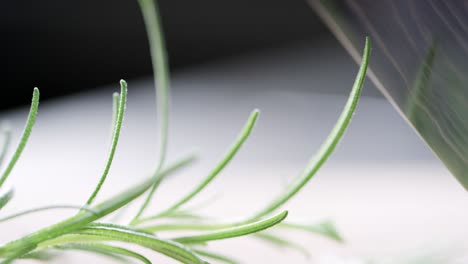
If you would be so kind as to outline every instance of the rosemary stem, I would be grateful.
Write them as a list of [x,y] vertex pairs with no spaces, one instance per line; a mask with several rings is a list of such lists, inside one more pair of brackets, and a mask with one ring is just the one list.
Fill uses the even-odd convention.
[[157,3],[153,0],[139,0],[138,2],[142,13],[147,32],[149,42],[153,71],[156,93],[157,110],[159,127],[159,158],[154,172],[155,178],[154,182],[144,202],[133,219],[132,222],[136,221],[142,215],[149,204],[160,182],[160,170],[163,168],[167,151],[169,116],[169,103],[170,99],[169,88],[170,84],[168,63],[164,37],[162,30],[161,21],[159,14],[159,9]]

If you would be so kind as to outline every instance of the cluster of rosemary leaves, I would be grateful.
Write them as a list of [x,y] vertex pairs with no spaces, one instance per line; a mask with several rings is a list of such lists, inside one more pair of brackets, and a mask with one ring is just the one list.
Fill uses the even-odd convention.
[[[31,258],[47,260],[50,252],[57,252],[69,250],[83,250],[110,256],[131,258],[146,263],[152,263],[148,258],[130,249],[116,246],[111,242],[122,242],[147,248],[184,263],[206,263],[211,260],[228,263],[237,263],[233,259],[205,249],[208,242],[253,234],[266,241],[286,247],[299,248],[295,243],[268,231],[272,227],[286,229],[297,229],[326,236],[337,241],[342,241],[332,224],[328,222],[316,225],[301,225],[284,221],[289,213],[279,209],[306,185],[328,158],[341,138],[350,121],[358,102],[367,69],[370,47],[369,39],[366,39],[362,62],[347,103],[335,126],[326,140],[301,173],[280,193],[262,208],[242,221],[231,223],[220,222],[204,218],[183,207],[213,181],[233,158],[249,136],[259,116],[259,110],[253,111],[240,133],[226,153],[208,174],[184,196],[160,212],[145,215],[149,203],[160,184],[168,176],[194,160],[193,156],[186,157],[172,164],[166,164],[166,153],[168,138],[169,78],[167,59],[157,6],[154,0],[139,0],[149,38],[157,95],[159,134],[159,158],[150,178],[98,204],[95,201],[108,175],[118,143],[124,115],[127,97],[127,83],[121,79],[121,91],[113,95],[113,130],[110,148],[103,172],[94,190],[76,214],[62,221],[0,246],[0,263],[11,263],[19,259]],[[0,177],[0,191],[14,167],[27,143],[36,119],[39,102],[39,90],[35,87],[31,107],[24,131],[18,145]],[[143,195],[147,195],[133,218],[127,225],[118,225],[109,220],[102,220],[108,215],[133,202]],[[0,216],[0,223],[30,213],[55,208],[52,206],[32,209],[7,216]],[[181,235],[165,238],[156,235],[162,231],[185,231],[199,231],[193,235]],[[0,195],[0,211],[13,197],[13,191],[9,190]],[[0,162],[4,157],[9,144],[9,129],[3,129],[6,141],[0,152]],[[159,220],[176,218],[180,221],[163,223]]]

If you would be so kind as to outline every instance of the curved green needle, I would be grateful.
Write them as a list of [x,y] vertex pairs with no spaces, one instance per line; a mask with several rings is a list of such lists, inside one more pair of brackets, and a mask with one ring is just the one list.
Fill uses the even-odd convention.
[[8,177],[13,169],[20,156],[26,145],[36,120],[38,110],[40,93],[38,88],[34,88],[31,106],[25,127],[19,143],[11,159],[2,175],[0,179],[0,189]]
[[176,242],[168,240],[163,240],[149,234],[138,232],[134,232],[129,230],[112,227],[85,227],[73,233],[78,234],[96,236],[105,238],[111,240],[132,243],[151,249],[167,256],[185,263],[205,263],[194,252],[182,245]]
[[[127,83],[123,80],[120,81],[121,86],[120,101],[117,105],[118,105],[118,111],[114,129],[113,132],[111,145],[106,164],[104,170],[98,183],[93,192],[86,202],[86,205],[90,205],[96,197],[108,175],[116,150],[124,115],[126,103],[127,93]],[[115,99],[115,94],[114,97]]]
[[322,166],[331,154],[342,137],[346,129],[349,124],[358,103],[363,84],[365,79],[368,63],[371,48],[369,38],[366,38],[365,46],[362,61],[352,89],[343,111],[331,132],[314,157],[309,162],[303,171],[290,185],[286,190],[271,201],[267,206],[249,219],[257,219],[270,213],[277,209],[288,201],[300,191],[310,180]]
[[196,186],[186,195],[174,204],[160,214],[146,218],[136,222],[137,223],[145,222],[146,221],[157,218],[161,215],[164,215],[173,212],[183,205],[189,201],[204,189],[209,183],[213,181],[216,177],[229,163],[237,153],[241,147],[250,135],[257,120],[259,115],[259,110],[254,110],[251,114],[246,123],[244,127],[236,139],[222,159],[218,163],[212,171]]
[[149,204],[155,192],[159,185],[161,178],[159,178],[159,171],[163,169],[166,157],[168,141],[169,117],[170,86],[169,69],[165,41],[159,14],[159,8],[155,0],[138,0],[146,28],[149,43],[156,93],[157,111],[159,126],[159,158],[154,172],[155,178],[152,186],[145,200],[132,221],[136,221],[142,215]]
[[283,212],[275,216],[266,219],[232,227],[198,235],[181,237],[174,238],[173,240],[184,244],[189,244],[209,241],[216,240],[220,240],[235,237],[242,236],[254,233],[267,229],[280,223],[287,217],[288,213],[287,211],[283,211]]

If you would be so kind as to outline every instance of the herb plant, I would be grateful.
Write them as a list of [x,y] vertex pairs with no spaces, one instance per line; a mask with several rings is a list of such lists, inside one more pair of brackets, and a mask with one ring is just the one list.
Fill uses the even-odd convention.
[[[273,244],[292,248],[301,249],[300,245],[267,231],[272,228],[285,229],[296,229],[326,236],[337,241],[341,241],[341,237],[330,222],[314,225],[303,225],[286,222],[288,212],[280,209],[307,184],[328,158],[343,135],[356,108],[366,73],[370,50],[370,44],[367,38],[359,71],[344,109],[331,133],[304,169],[284,190],[257,212],[245,217],[243,221],[232,223],[205,218],[183,207],[203,191],[223,170],[232,160],[252,132],[259,115],[258,109],[253,111],[240,133],[226,153],[200,183],[193,187],[192,190],[164,210],[145,215],[150,201],[160,185],[169,175],[191,163],[196,157],[188,156],[172,164],[166,164],[166,151],[168,142],[169,108],[169,76],[165,46],[157,5],[153,0],[139,0],[148,35],[155,79],[157,99],[159,130],[159,157],[149,178],[99,203],[95,203],[106,180],[117,148],[127,100],[127,82],[120,80],[120,93],[113,94],[113,130],[109,153],[103,171],[95,188],[73,216],[57,223],[0,246],[0,263],[11,263],[19,259],[31,258],[47,260],[57,254],[49,254],[70,250],[82,250],[112,257],[119,260],[130,258],[146,263],[152,263],[148,258],[128,248],[115,246],[111,242],[122,242],[147,248],[184,263],[205,263],[209,260],[227,263],[237,263],[228,257],[206,250],[207,242],[248,235],[253,235]],[[0,182],[0,190],[4,192],[0,197],[0,210],[12,200],[13,190],[4,190],[3,185],[14,168],[31,134],[37,116],[39,101],[39,90],[35,87],[27,122],[19,143],[1,175]],[[129,204],[138,202],[137,198],[144,196],[141,206],[127,225],[119,225],[106,217]],[[7,216],[0,215],[0,222],[11,220],[23,215],[53,208],[71,206],[50,206],[39,208],[34,208]],[[0,151],[0,160],[4,158],[9,142],[10,129],[4,128],[5,143]],[[191,231],[191,235],[176,235],[169,237],[159,237],[161,231]]]

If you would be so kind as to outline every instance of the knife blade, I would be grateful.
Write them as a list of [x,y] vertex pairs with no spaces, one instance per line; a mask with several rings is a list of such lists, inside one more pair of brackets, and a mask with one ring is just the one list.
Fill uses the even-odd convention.
[[392,0],[308,0],[308,2],[350,54],[359,63],[361,59],[359,51],[363,44],[365,36],[369,36],[374,45],[368,71],[368,76],[376,86],[415,130],[464,187],[468,190],[468,33],[468,1],[458,1],[431,0],[423,1]]

